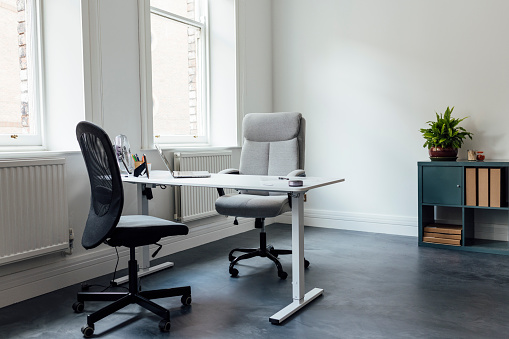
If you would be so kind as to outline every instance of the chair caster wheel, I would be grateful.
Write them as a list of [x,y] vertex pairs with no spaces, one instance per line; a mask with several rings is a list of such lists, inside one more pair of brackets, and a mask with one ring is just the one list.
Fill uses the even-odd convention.
[[72,307],[76,314],[77,313],[82,313],[84,310],[84,303],[78,301],[74,303],[73,303]]
[[278,258],[279,255],[276,253],[274,253],[275,250],[273,246],[271,245],[267,245],[267,252],[271,253],[274,257]]
[[310,264],[310,262],[308,260],[304,259],[304,268],[308,268]]
[[159,329],[163,332],[169,332],[171,327],[170,321],[165,319],[162,319],[159,323]]
[[285,280],[288,276],[288,274],[286,272],[282,271],[280,272],[278,272],[278,276],[281,280]]
[[93,325],[91,326],[87,324],[81,328],[81,332],[82,332],[84,337],[87,338],[91,337],[93,335],[94,331],[94,327]]
[[234,268],[230,268],[229,271],[229,272],[231,275],[231,277],[237,277],[239,273],[239,271],[238,270]]
[[191,295],[183,295],[181,298],[181,303],[185,306],[191,305],[192,300]]

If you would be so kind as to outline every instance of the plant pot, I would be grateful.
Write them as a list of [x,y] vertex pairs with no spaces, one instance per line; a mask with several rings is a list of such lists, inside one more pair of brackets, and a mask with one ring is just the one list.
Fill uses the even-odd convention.
[[456,148],[455,148],[430,147],[428,151],[429,151],[430,160],[435,161],[455,161],[457,158],[458,149]]

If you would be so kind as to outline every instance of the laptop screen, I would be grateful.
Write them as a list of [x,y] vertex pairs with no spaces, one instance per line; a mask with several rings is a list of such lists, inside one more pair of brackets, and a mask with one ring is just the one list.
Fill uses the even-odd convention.
[[207,171],[175,171],[175,172],[171,170],[171,166],[168,160],[163,153],[159,145],[155,144],[156,149],[157,149],[162,160],[172,177],[177,178],[206,178],[211,176],[209,172]]
[[160,156],[163,162],[170,173],[172,173],[171,166],[168,160],[163,153],[159,145],[157,144],[155,144],[156,149],[157,149]]

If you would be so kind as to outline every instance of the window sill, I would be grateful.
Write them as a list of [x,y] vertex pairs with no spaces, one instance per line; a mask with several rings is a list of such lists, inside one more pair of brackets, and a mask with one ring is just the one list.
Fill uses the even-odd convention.
[[63,156],[73,154],[78,154],[82,153],[78,150],[74,151],[71,150],[67,151],[49,151],[42,147],[38,148],[30,147],[19,149],[21,148],[5,147],[0,147],[0,158],[4,159],[7,158],[16,158],[39,157]]
[[[181,145],[163,144],[159,144],[162,150],[168,151],[183,152],[198,152],[215,151],[228,150],[239,149],[243,148],[239,146],[225,146],[221,147],[215,146],[208,146],[202,145],[204,146],[194,145]],[[155,150],[155,148],[151,149],[142,149],[142,151],[149,150]]]
[[0,153],[5,153],[9,152],[12,153],[33,152],[37,152],[46,151],[47,149],[43,146],[0,146]]

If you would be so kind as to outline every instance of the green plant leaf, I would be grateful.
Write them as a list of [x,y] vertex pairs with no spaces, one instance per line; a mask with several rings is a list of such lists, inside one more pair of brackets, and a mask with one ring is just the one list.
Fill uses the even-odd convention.
[[465,117],[460,119],[451,117],[455,106],[451,108],[448,106],[443,114],[435,112],[436,117],[436,121],[427,121],[429,128],[421,128],[420,130],[425,140],[423,147],[449,147],[460,148],[463,142],[467,137],[472,141],[472,133],[466,131],[463,127],[459,126],[459,123],[469,117]]

